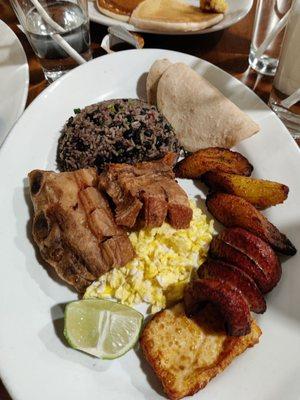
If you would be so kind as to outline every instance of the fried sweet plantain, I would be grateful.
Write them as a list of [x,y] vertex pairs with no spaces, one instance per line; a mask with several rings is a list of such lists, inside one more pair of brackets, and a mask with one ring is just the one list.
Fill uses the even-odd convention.
[[184,297],[185,312],[188,317],[191,317],[198,313],[207,303],[211,303],[215,305],[223,316],[227,333],[230,336],[243,336],[249,334],[251,331],[251,316],[249,306],[247,299],[242,292],[236,287],[232,285],[225,280],[218,278],[207,278],[194,280],[188,284],[185,290]]
[[223,230],[220,234],[214,237],[210,245],[210,255],[214,258],[219,259],[234,265],[246,273],[256,282],[262,293],[266,293],[272,290],[278,283],[281,277],[281,265],[279,260],[274,251],[268,243],[252,233],[242,228],[228,228]]
[[279,183],[266,180],[256,179],[239,175],[221,172],[209,171],[202,176],[202,180],[211,190],[223,192],[236,195],[243,198],[248,201],[258,209],[264,209],[284,202],[288,195],[289,189],[286,185]]
[[226,172],[241,175],[250,176],[252,172],[253,167],[244,156],[239,153],[224,148],[216,147],[209,147],[211,148],[202,149],[197,151],[175,165],[175,172],[177,177],[194,179],[198,178],[205,173],[209,171],[215,171]]
[[240,227],[246,229],[270,244],[273,249],[285,255],[293,255],[296,253],[296,249],[287,237],[283,234],[272,224],[251,204],[247,201],[237,196],[223,193],[213,193],[207,196],[206,203],[209,212],[220,222],[227,227]]
[[244,271],[236,266],[229,264],[219,260],[215,260],[211,259],[204,262],[198,270],[198,276],[201,278],[214,278],[221,279],[225,281],[242,292],[247,301],[249,305],[250,310],[256,313],[264,313],[266,310],[266,303],[264,298],[258,287],[252,278]]

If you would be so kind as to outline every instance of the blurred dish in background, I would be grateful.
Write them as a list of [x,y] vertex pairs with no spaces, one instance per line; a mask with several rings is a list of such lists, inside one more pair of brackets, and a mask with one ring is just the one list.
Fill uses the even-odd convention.
[[215,12],[214,9],[203,11],[199,6],[189,5],[186,1],[178,0],[145,0],[135,8],[131,15],[129,22],[141,29],[156,31],[157,30],[163,31],[167,33],[180,32],[199,31],[217,24],[219,22],[225,17],[223,12]]
[[[253,0],[242,0],[238,2],[235,0],[228,0],[228,10],[221,21],[210,27],[210,28],[184,32],[185,31],[169,31],[167,32],[162,29],[158,28],[150,30],[149,28],[138,28],[127,22],[110,17],[101,13],[98,9],[95,1],[89,0],[89,16],[92,21],[108,26],[118,25],[122,26],[128,30],[135,32],[145,32],[159,34],[163,34],[180,35],[178,34],[191,35],[200,34],[212,32],[224,29],[236,23],[246,16],[252,7]],[[199,7],[199,0],[186,0],[187,4],[197,7]],[[98,1],[102,2],[105,0],[100,0]]]
[[300,139],[300,77],[299,73],[300,69],[300,3],[298,0],[294,0],[288,21],[279,59],[279,65],[273,82],[273,86],[269,101],[269,105],[273,109],[288,128],[295,139]]
[[101,13],[109,17],[122,21],[129,22],[130,16],[133,11],[143,0],[127,0],[126,2],[122,0],[96,0],[97,7]]
[[252,68],[258,72],[267,75],[274,76],[277,68],[279,55],[283,38],[286,22],[291,4],[292,0],[258,0],[256,4],[256,13],[253,27],[252,40],[249,56],[249,63]]
[[50,84],[76,66],[84,63],[92,58],[90,46],[91,42],[90,37],[88,12],[87,9],[87,0],[73,0],[72,2],[59,0],[44,0],[43,5],[40,4],[38,0],[10,0],[11,5],[21,25],[24,32],[42,67],[45,77]]
[[4,22],[0,20],[0,35],[1,39],[0,52],[0,86],[1,90],[0,103],[0,147],[14,124],[24,110],[27,98],[28,91],[29,77],[27,59],[23,48],[17,37],[14,33]]

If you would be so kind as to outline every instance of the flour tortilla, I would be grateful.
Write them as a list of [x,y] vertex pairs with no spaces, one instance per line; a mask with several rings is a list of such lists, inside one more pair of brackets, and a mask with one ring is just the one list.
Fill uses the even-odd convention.
[[173,64],[168,60],[166,59],[163,59],[155,61],[151,67],[147,76],[146,86],[147,98],[148,103],[155,105],[157,104],[157,88],[159,80],[168,67],[169,67]]
[[202,148],[213,146],[229,148],[259,131],[259,126],[246,114],[242,111],[206,80],[185,64],[177,63],[169,67],[163,74],[158,83],[157,92],[157,104],[158,108],[172,125],[176,133],[180,143],[187,151],[194,152]]
[[136,27],[141,29],[165,32],[176,32],[199,31],[207,28],[220,22],[225,16],[221,13],[212,13],[202,12],[199,7],[192,6],[187,3],[180,0],[145,0],[137,6],[132,13],[129,22]]

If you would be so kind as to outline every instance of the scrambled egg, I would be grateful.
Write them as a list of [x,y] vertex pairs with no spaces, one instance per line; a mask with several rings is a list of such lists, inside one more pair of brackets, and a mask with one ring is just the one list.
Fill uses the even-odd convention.
[[214,231],[213,222],[208,223],[206,217],[192,201],[191,206],[193,210],[193,218],[188,229],[175,230],[166,222],[160,228],[146,229],[131,233],[129,237],[138,256],[122,268],[116,268],[105,274],[87,288],[84,298],[113,298],[118,300],[122,303],[130,306],[144,302],[148,303],[151,307],[151,313],[155,313],[170,304],[182,298],[184,288],[198,268],[205,260]]

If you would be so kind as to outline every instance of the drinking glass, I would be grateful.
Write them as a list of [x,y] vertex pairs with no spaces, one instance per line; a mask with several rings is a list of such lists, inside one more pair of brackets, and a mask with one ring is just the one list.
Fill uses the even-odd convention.
[[278,58],[284,33],[284,29],[278,34],[270,44],[262,55],[258,57],[255,55],[257,50],[278,23],[284,16],[290,8],[292,0],[257,0],[256,12],[255,17],[251,44],[249,58],[249,65],[255,70],[260,73],[273,76],[275,74],[278,63]]
[[[71,46],[84,60],[91,59],[89,22],[87,6],[87,0],[40,0],[36,1],[28,0],[9,0],[28,39],[40,62],[46,78],[50,83],[58,78],[71,69],[77,66],[78,62],[66,52],[57,39],[57,38]],[[57,24],[59,29],[54,29],[40,12],[39,5],[42,6],[50,18]]]
[[300,0],[294,0],[286,29],[280,56],[278,68],[275,77],[269,101],[270,106],[277,114],[285,124],[295,139],[300,139]]

